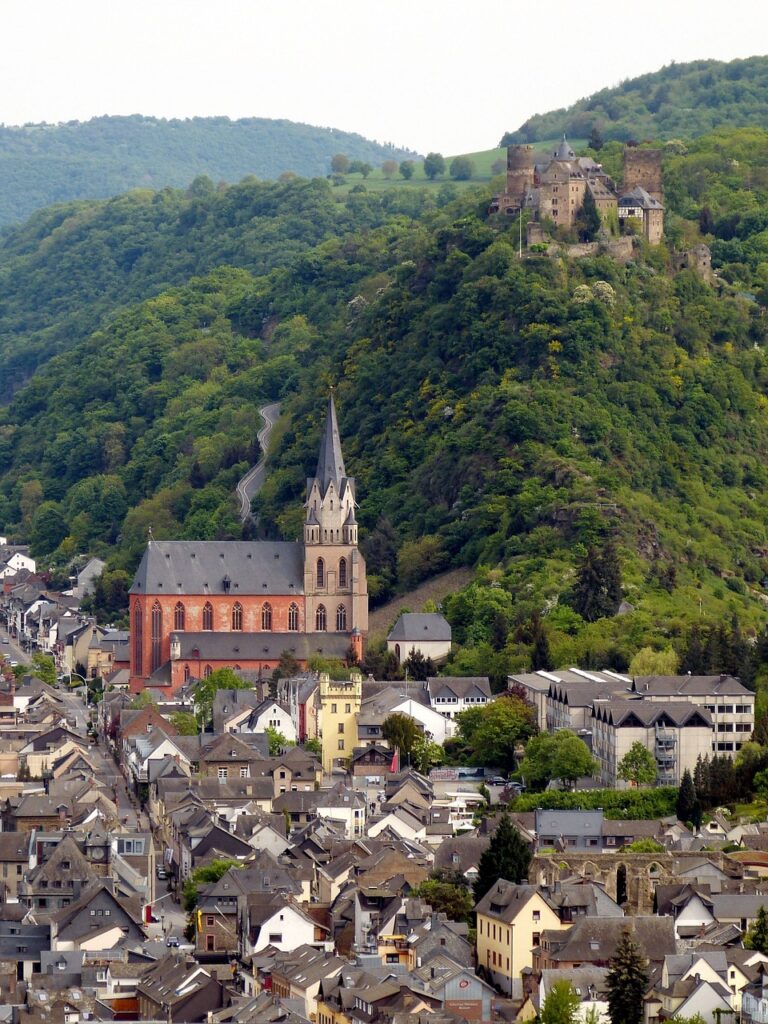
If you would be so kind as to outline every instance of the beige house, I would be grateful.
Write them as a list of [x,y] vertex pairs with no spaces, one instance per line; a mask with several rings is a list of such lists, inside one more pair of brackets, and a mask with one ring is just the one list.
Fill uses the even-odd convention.
[[521,971],[533,966],[532,949],[539,944],[541,932],[546,929],[558,930],[570,927],[571,922],[564,924],[551,904],[536,886],[516,884],[500,879],[477,904],[477,964],[485,968],[492,983],[515,999],[523,996]]
[[595,701],[592,710],[592,752],[599,765],[600,782],[611,787],[616,786],[618,765],[634,743],[639,742],[654,755],[657,767],[657,784],[662,785],[679,785],[683,774],[687,770],[693,773],[698,759],[711,754],[712,720],[709,712],[690,703],[657,703],[614,699],[605,701]]

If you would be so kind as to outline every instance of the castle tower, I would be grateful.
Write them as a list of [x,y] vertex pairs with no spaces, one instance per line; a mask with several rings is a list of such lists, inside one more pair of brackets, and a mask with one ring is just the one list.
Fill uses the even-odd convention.
[[528,190],[534,187],[534,173],[535,157],[533,147],[529,145],[509,145],[507,151],[507,183],[506,190],[508,195],[513,198],[521,205]]
[[306,626],[307,632],[336,632],[359,636],[368,632],[368,601],[365,562],[358,549],[358,527],[355,514],[355,480],[346,476],[333,396],[329,396],[315,477],[307,479],[306,516],[304,526],[304,559]]
[[638,186],[642,187],[652,198],[663,205],[664,199],[662,169],[662,151],[658,149],[642,149],[632,146],[624,146],[624,173],[623,192],[628,193]]
[[346,766],[357,744],[357,717],[360,711],[362,696],[362,674],[352,671],[350,681],[339,681],[331,680],[327,673],[322,673],[320,677],[320,691],[322,734],[322,765],[324,773],[329,773],[337,766]]

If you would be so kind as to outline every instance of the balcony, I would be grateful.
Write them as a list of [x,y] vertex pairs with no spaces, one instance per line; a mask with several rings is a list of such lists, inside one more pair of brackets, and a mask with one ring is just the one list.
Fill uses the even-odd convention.
[[672,771],[664,770],[660,769],[657,773],[657,784],[665,786],[668,785],[676,785],[676,780],[675,773]]
[[656,730],[656,746],[675,746],[677,741],[676,731],[660,728]]

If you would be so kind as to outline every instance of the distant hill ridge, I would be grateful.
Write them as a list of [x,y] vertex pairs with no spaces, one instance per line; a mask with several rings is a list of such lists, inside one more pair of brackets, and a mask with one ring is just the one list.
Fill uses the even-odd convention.
[[530,117],[518,130],[505,133],[500,144],[530,143],[559,137],[564,133],[573,138],[588,138],[594,128],[607,140],[693,138],[723,125],[733,126],[765,125],[768,120],[768,55],[730,61],[703,60],[666,66],[658,71],[627,80],[613,88],[606,88],[567,107]]
[[61,124],[30,124],[19,127],[0,126],[0,226],[21,221],[36,210],[61,201],[110,197],[138,187],[184,187],[200,174],[233,183],[250,174],[262,179],[274,179],[287,170],[304,177],[324,176],[330,172],[330,158],[337,153],[378,166],[389,157],[400,160],[417,154],[347,132],[286,121],[257,118],[200,117],[170,120],[134,115],[97,117],[85,122],[73,121]]

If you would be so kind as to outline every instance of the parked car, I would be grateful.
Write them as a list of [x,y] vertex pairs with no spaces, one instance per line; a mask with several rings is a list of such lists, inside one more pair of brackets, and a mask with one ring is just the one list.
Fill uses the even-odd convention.
[[161,866],[156,867],[156,875],[157,879],[162,880],[167,880],[168,876],[167,870]]
[[173,935],[169,935],[166,940],[166,947],[179,947],[180,943],[178,936]]

